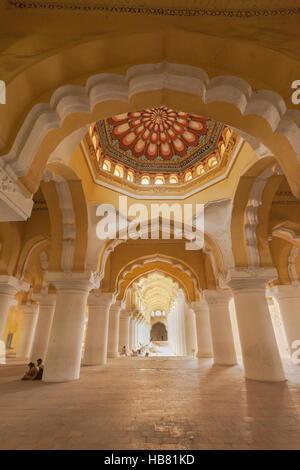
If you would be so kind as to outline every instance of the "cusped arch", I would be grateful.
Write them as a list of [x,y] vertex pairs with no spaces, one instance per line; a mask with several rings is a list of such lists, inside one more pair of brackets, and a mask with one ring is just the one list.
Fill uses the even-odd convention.
[[260,90],[254,91],[247,81],[237,76],[228,75],[217,76],[210,79],[206,71],[191,66],[163,62],[156,64],[147,64],[130,67],[125,74],[103,74],[91,76],[86,82],[85,86],[77,86],[67,85],[56,90],[51,98],[50,103],[39,108],[39,113],[36,108],[27,116],[26,123],[20,131],[10,151],[1,157],[7,162],[7,169],[18,176],[18,182],[27,194],[33,193],[38,186],[42,173],[50,154],[66,136],[88,124],[111,115],[156,105],[164,105],[192,113],[201,114],[223,122],[252,136],[268,148],[280,164],[288,179],[294,194],[300,196],[300,169],[298,156],[300,137],[300,112],[289,110],[280,95],[270,90]]

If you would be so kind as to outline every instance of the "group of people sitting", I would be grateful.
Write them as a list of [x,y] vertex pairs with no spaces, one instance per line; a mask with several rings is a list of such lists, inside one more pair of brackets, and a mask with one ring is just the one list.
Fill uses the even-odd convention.
[[43,366],[43,361],[41,358],[37,360],[36,366],[33,362],[29,362],[28,366],[28,370],[25,373],[21,380],[41,380],[43,375],[44,365]]
[[139,348],[130,350],[126,345],[123,346],[121,351],[121,355],[128,356],[134,356],[132,357],[143,356],[147,357],[149,356],[149,352],[151,345],[151,341],[149,344],[145,345],[144,345],[141,343],[139,343],[138,347]]

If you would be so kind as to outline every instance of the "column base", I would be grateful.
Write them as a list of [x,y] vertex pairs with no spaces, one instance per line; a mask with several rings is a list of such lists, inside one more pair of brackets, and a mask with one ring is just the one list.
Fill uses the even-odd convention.
[[83,362],[82,361],[81,366],[93,366],[102,365],[106,365],[106,361],[104,362],[105,361],[100,362],[96,361],[98,362]]
[[213,354],[209,353],[205,354],[206,353],[200,354],[202,353],[196,355],[197,358],[213,358]]

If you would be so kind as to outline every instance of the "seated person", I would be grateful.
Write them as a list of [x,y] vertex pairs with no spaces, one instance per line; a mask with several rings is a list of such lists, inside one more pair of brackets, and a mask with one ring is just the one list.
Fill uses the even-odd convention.
[[127,349],[125,344],[122,348],[121,353],[121,355],[127,355]]
[[21,380],[33,380],[35,379],[37,375],[39,370],[38,369],[35,365],[34,363],[30,362],[28,365],[28,369],[26,373],[24,375]]
[[43,375],[44,367],[42,359],[41,358],[37,360],[37,365],[38,371],[37,375],[34,380],[41,380]]

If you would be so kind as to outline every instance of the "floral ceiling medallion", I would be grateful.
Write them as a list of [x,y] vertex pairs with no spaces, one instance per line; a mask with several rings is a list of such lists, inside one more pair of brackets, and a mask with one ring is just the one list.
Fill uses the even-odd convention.
[[183,172],[207,158],[217,150],[224,128],[223,124],[201,116],[176,111],[163,105],[140,111],[121,114],[99,122],[96,125],[99,142],[103,155],[116,163],[120,163],[136,171],[154,173],[174,173]]

